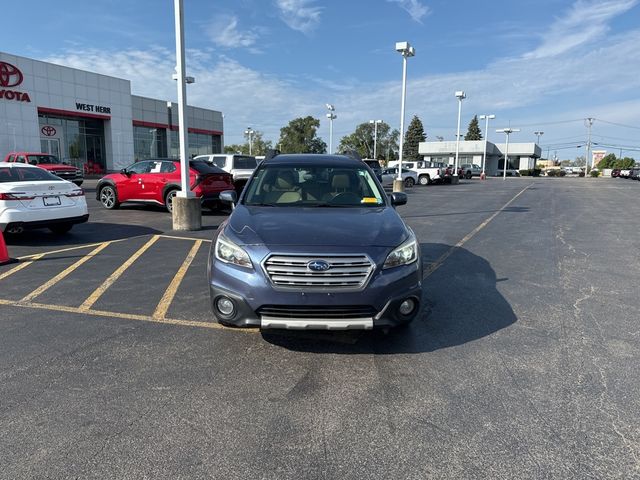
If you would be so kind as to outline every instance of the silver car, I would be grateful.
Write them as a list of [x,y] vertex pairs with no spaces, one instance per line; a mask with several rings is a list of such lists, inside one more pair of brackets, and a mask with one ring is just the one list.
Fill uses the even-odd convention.
[[[383,170],[381,176],[382,177],[381,181],[383,188],[392,188],[394,181],[398,175],[398,171],[396,166],[392,168],[388,168]],[[402,178],[405,187],[412,188],[418,181],[418,177],[416,172],[402,168]]]

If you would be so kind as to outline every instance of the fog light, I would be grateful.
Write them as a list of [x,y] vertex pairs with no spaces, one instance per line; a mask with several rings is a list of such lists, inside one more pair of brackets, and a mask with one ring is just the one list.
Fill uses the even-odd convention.
[[399,308],[399,312],[403,315],[407,315],[411,314],[414,310],[416,306],[416,302],[412,299],[411,300],[410,298],[405,300],[400,304]]
[[221,297],[216,300],[216,306],[218,310],[222,315],[227,316],[232,316],[235,311],[235,307],[233,301],[226,297]]

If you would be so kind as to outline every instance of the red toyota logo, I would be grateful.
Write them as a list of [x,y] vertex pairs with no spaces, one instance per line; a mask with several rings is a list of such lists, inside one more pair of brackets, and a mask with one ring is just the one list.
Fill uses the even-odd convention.
[[14,87],[21,84],[23,80],[23,75],[21,71],[15,66],[5,62],[0,62],[0,87]]
[[41,128],[41,130],[42,134],[49,137],[52,136],[54,136],[56,134],[56,130],[54,127],[50,126],[45,126]]

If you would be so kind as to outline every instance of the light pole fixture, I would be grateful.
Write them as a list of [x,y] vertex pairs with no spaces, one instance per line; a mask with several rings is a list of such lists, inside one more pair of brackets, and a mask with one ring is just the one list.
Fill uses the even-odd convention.
[[373,159],[377,161],[377,130],[378,124],[382,123],[382,120],[370,120],[369,123],[374,125],[374,148]]
[[460,137],[460,132],[461,112],[462,100],[466,99],[466,95],[464,91],[456,91],[455,95],[458,100],[458,111],[457,124],[456,147],[456,151],[454,169],[453,175],[455,184],[458,176],[459,147]]
[[505,157],[503,169],[503,180],[507,179],[506,178],[506,170],[508,159],[508,155],[509,137],[511,133],[520,131],[520,129],[505,128],[503,129],[499,129],[495,131],[498,133],[505,133],[506,135],[506,140]]
[[406,90],[407,58],[415,56],[415,49],[407,42],[396,42],[395,47],[396,51],[402,55],[403,59],[402,93],[401,100],[400,140],[399,145],[399,156],[398,175],[397,179],[394,183],[393,191],[403,191],[402,176],[403,148],[404,140],[404,128],[405,110]]
[[[540,143],[540,137],[545,133],[542,131],[537,131],[533,134],[536,135],[537,139],[536,144],[539,145]],[[535,171],[536,166],[535,155],[534,156],[534,163],[533,167]]]
[[483,156],[482,167],[481,178],[485,179],[486,175],[485,170],[487,150],[488,132],[489,132],[488,128],[488,124],[490,119],[495,119],[495,115],[493,114],[488,115],[484,114],[479,116],[479,119],[485,119],[485,131],[484,152]]
[[255,132],[251,127],[247,127],[247,130],[243,131],[245,132],[243,133],[249,137],[249,155],[252,155],[252,139],[253,135]]
[[333,112],[335,112],[335,108],[334,105],[326,103],[326,108],[330,111],[326,115],[330,122],[330,135],[329,154],[333,153],[332,145],[333,133],[333,120],[337,118],[337,115]]

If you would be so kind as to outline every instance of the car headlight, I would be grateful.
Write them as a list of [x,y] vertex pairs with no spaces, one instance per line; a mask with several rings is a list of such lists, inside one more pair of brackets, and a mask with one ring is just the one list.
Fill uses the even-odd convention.
[[383,266],[383,269],[392,268],[398,266],[411,264],[417,260],[418,256],[418,247],[415,235],[412,233],[410,238],[401,245],[392,251],[388,256]]
[[231,241],[222,234],[220,234],[216,240],[215,251],[215,258],[223,262],[232,264],[247,268],[253,268],[253,266],[249,256],[245,250]]

